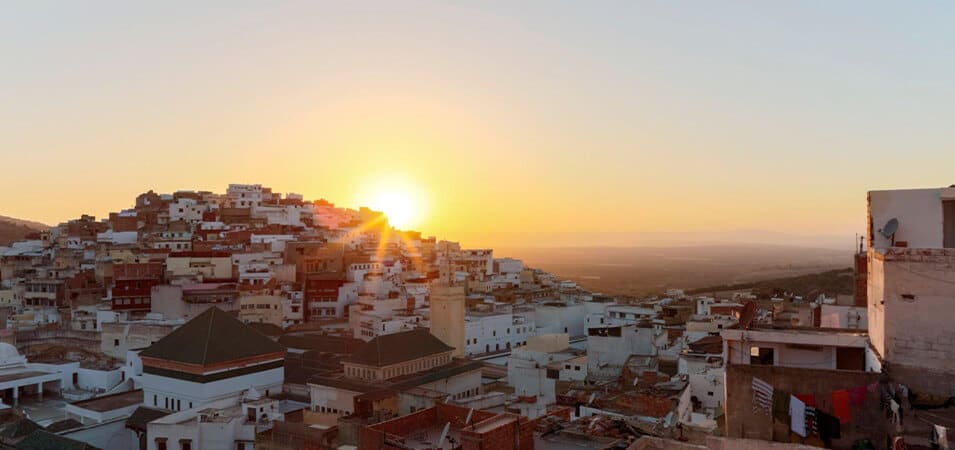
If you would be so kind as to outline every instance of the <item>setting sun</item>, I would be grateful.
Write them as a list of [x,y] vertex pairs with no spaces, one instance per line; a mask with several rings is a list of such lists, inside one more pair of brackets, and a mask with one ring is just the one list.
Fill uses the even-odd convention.
[[416,214],[414,205],[410,198],[404,193],[393,191],[389,191],[380,193],[370,201],[369,207],[375,210],[384,212],[387,217],[390,224],[395,227],[400,229],[409,227],[413,224]]
[[387,217],[390,225],[396,228],[405,230],[412,229],[422,224],[425,214],[426,201],[420,189],[414,184],[410,183],[403,179],[385,178],[366,185],[358,196],[359,204],[384,213]]

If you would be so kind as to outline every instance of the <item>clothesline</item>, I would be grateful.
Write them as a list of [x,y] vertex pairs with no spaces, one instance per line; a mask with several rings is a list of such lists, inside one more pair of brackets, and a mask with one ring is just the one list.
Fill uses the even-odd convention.
[[[955,419],[939,417],[931,413],[923,411],[918,411],[913,414],[915,417],[924,422],[933,425],[941,425],[947,428],[955,428]],[[933,416],[931,421],[925,419],[921,417],[922,415]],[[941,423],[945,421],[948,421],[948,423]]]

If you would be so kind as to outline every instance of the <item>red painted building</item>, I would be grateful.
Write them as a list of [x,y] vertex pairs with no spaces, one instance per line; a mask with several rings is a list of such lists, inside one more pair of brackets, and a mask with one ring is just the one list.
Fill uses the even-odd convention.
[[345,282],[343,275],[339,273],[332,273],[328,274],[311,274],[306,277],[304,288],[304,296],[305,308],[303,317],[306,322],[310,320],[310,317],[334,317],[339,297],[339,291]]
[[161,262],[147,262],[143,263],[135,263],[117,264],[113,266],[114,284],[112,288],[112,310],[151,310],[151,287],[161,284],[165,265]]

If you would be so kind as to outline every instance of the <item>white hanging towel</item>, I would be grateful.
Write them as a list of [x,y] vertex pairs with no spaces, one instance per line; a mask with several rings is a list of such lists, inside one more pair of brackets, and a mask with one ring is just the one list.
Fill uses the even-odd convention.
[[949,450],[950,448],[948,443],[947,428],[939,425],[934,425],[934,429],[937,437],[936,443],[938,444],[938,448],[944,450]]
[[796,397],[791,395],[790,401],[789,412],[791,419],[791,430],[802,437],[806,437],[805,403]]

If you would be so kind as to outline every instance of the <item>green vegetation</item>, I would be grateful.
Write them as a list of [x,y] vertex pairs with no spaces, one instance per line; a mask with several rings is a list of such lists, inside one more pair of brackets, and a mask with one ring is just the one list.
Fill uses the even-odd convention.
[[687,291],[687,295],[697,295],[715,292],[743,290],[751,290],[759,296],[766,298],[786,292],[802,296],[824,293],[830,296],[844,294],[853,294],[853,268],[846,268],[798,276],[735,284],[727,284],[695,289]]

